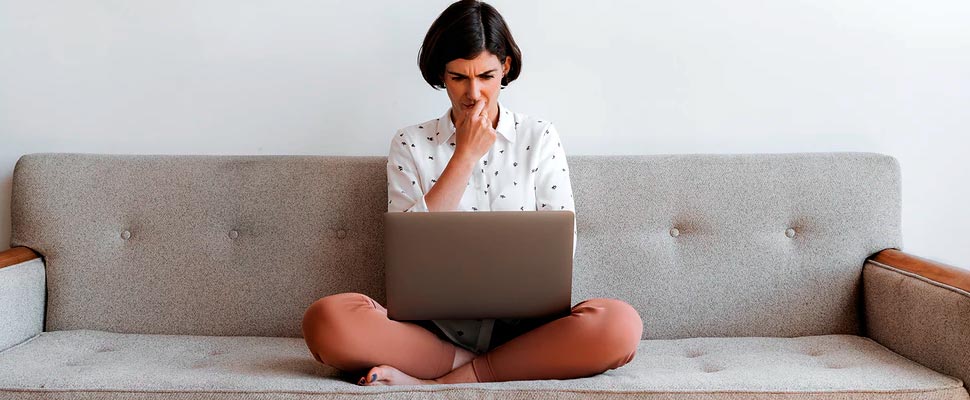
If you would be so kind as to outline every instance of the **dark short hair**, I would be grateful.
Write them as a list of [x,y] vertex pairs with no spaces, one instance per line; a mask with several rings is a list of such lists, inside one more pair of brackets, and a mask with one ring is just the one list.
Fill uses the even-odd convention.
[[443,77],[446,63],[459,58],[470,60],[478,56],[482,51],[486,50],[495,55],[504,66],[505,57],[511,57],[509,72],[502,79],[501,83],[503,88],[518,77],[521,69],[521,54],[505,21],[495,8],[486,3],[475,0],[460,0],[447,7],[430,27],[418,55],[418,64],[424,78],[433,88],[440,89],[444,88]]

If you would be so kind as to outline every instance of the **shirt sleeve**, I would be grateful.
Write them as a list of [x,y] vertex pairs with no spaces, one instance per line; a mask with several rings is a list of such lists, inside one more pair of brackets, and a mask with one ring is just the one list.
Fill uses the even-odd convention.
[[577,241],[577,233],[575,221],[575,208],[568,167],[562,142],[554,125],[550,123],[541,136],[539,148],[540,148],[535,190],[536,206],[538,211],[547,211],[566,210],[573,211],[574,218],[573,257],[575,253]]
[[418,182],[418,173],[415,166],[411,145],[403,134],[403,131],[398,131],[391,142],[386,166],[387,170],[388,196],[388,212],[429,212],[421,186]]

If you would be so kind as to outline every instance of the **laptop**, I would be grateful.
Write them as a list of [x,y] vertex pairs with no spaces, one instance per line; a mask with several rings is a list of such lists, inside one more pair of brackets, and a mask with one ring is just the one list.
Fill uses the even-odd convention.
[[384,248],[386,293],[388,317],[393,320],[512,319],[540,318],[569,315],[571,308],[574,214],[570,209],[553,211],[423,212],[385,212],[384,217]]

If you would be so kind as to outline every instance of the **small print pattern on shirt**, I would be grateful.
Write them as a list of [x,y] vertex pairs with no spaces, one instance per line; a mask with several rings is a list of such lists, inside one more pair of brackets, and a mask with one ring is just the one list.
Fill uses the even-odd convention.
[[[555,126],[549,121],[510,111],[500,101],[497,137],[491,149],[479,160],[478,167],[471,175],[456,211],[503,211],[507,210],[530,211],[575,210],[564,147]],[[449,108],[441,117],[397,130],[392,140],[387,160],[388,212],[428,212],[424,196],[437,181],[455,152],[455,127],[451,121]]]
[[[473,170],[456,211],[532,211],[575,210],[569,172],[563,145],[555,126],[549,121],[510,111],[499,101],[499,119],[496,131],[498,137],[492,147],[478,162],[478,167]],[[436,183],[456,151],[455,126],[450,119],[450,107],[441,117],[397,130],[391,141],[387,160],[388,212],[429,212],[424,196]],[[482,320],[437,320],[433,322],[454,341],[473,351],[484,351],[476,348],[477,337],[484,334]],[[573,252],[575,256],[577,234],[574,227]]]

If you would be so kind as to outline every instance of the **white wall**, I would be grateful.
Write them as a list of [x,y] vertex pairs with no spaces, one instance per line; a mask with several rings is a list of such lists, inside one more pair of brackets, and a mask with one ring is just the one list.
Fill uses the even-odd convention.
[[[967,153],[970,148],[970,5],[966,0],[666,1],[533,1],[495,0],[524,52],[524,73],[501,97],[510,108],[556,121],[569,154],[741,153],[828,151],[870,151],[894,155],[902,164],[904,248],[911,253],[970,268],[970,248],[965,230],[970,224]],[[189,0],[178,1],[0,0],[0,247],[9,244],[11,173],[18,156],[33,152],[386,155],[389,139],[396,128],[439,116],[448,105],[445,93],[433,90],[422,81],[416,65],[417,52],[428,26],[451,1],[267,1]]]

